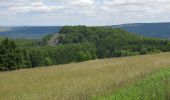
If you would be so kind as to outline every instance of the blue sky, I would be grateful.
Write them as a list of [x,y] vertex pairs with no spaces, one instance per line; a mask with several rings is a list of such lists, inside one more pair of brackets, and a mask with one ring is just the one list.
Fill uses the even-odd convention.
[[0,26],[20,26],[24,25],[29,26],[35,26],[33,25],[39,26],[46,25],[50,26],[55,25],[112,25],[119,24],[128,23],[161,22],[169,22],[170,20],[170,0],[0,0]]

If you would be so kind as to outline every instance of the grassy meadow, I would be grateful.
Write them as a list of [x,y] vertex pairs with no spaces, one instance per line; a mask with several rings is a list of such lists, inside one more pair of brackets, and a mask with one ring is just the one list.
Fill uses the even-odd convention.
[[168,69],[163,69],[148,76],[144,79],[134,84],[132,84],[122,89],[120,89],[111,95],[107,96],[99,97],[94,98],[94,100],[170,100],[170,68]]
[[[0,72],[0,100],[88,100],[92,99],[111,100],[120,100],[122,96],[127,100],[139,100],[135,98],[127,98],[130,97],[138,97],[142,95],[142,97],[146,97],[146,100],[150,100],[147,98],[151,93],[154,96],[160,95],[162,98],[157,100],[162,100],[164,93],[168,99],[168,92],[167,92],[169,88],[168,84],[169,80],[168,79],[170,71],[170,53],[161,53],[159,54],[147,55],[128,57],[104,59],[89,61],[79,63],[75,63],[48,67],[44,67],[32,69],[27,69],[9,72]],[[157,92],[159,89],[162,93]],[[165,68],[167,70],[161,70]],[[167,86],[166,88],[163,86]],[[165,90],[161,89],[164,88]]]

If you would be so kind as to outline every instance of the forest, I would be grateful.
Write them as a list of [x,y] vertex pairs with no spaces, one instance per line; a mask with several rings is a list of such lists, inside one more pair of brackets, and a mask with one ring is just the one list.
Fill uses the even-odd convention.
[[170,41],[161,39],[151,38],[141,36],[131,33],[125,31],[121,29],[116,29],[105,27],[97,27],[77,26],[63,26],[59,32],[59,43],[54,46],[51,46],[45,43],[52,37],[48,35],[41,40],[30,40],[14,39],[14,40],[7,38],[0,38],[0,69],[1,71],[18,70],[16,69],[30,68],[53,65],[64,64],[75,62],[79,62],[89,60],[105,58],[118,57],[126,56],[141,55],[145,54],[154,53],[165,52],[170,51]]

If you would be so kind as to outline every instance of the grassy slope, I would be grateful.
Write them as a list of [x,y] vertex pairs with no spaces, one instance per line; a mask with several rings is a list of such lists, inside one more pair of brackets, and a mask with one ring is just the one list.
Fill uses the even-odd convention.
[[79,63],[75,63],[66,65],[62,65],[50,67],[43,68],[29,69],[22,70],[10,72],[4,72],[0,73],[0,100],[86,100],[92,97],[97,96],[101,96],[110,95],[117,90],[134,82],[142,79],[147,75],[156,71],[162,68],[170,66],[170,53],[160,53],[162,54],[149,55],[129,57],[117,58],[109,59],[105,59],[90,61]]
[[126,87],[122,89],[120,89],[111,95],[103,97],[95,97],[94,100],[170,100],[170,68],[168,69],[163,69],[160,71],[148,76],[143,80],[140,80],[140,81],[136,83]]

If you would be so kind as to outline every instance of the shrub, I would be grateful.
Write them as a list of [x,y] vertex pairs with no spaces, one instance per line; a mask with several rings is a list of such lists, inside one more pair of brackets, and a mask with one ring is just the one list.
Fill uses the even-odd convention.
[[77,61],[80,61],[78,62],[82,61],[91,60],[92,58],[92,54],[91,56],[90,52],[86,52],[80,51],[79,53],[78,51],[77,57]]

